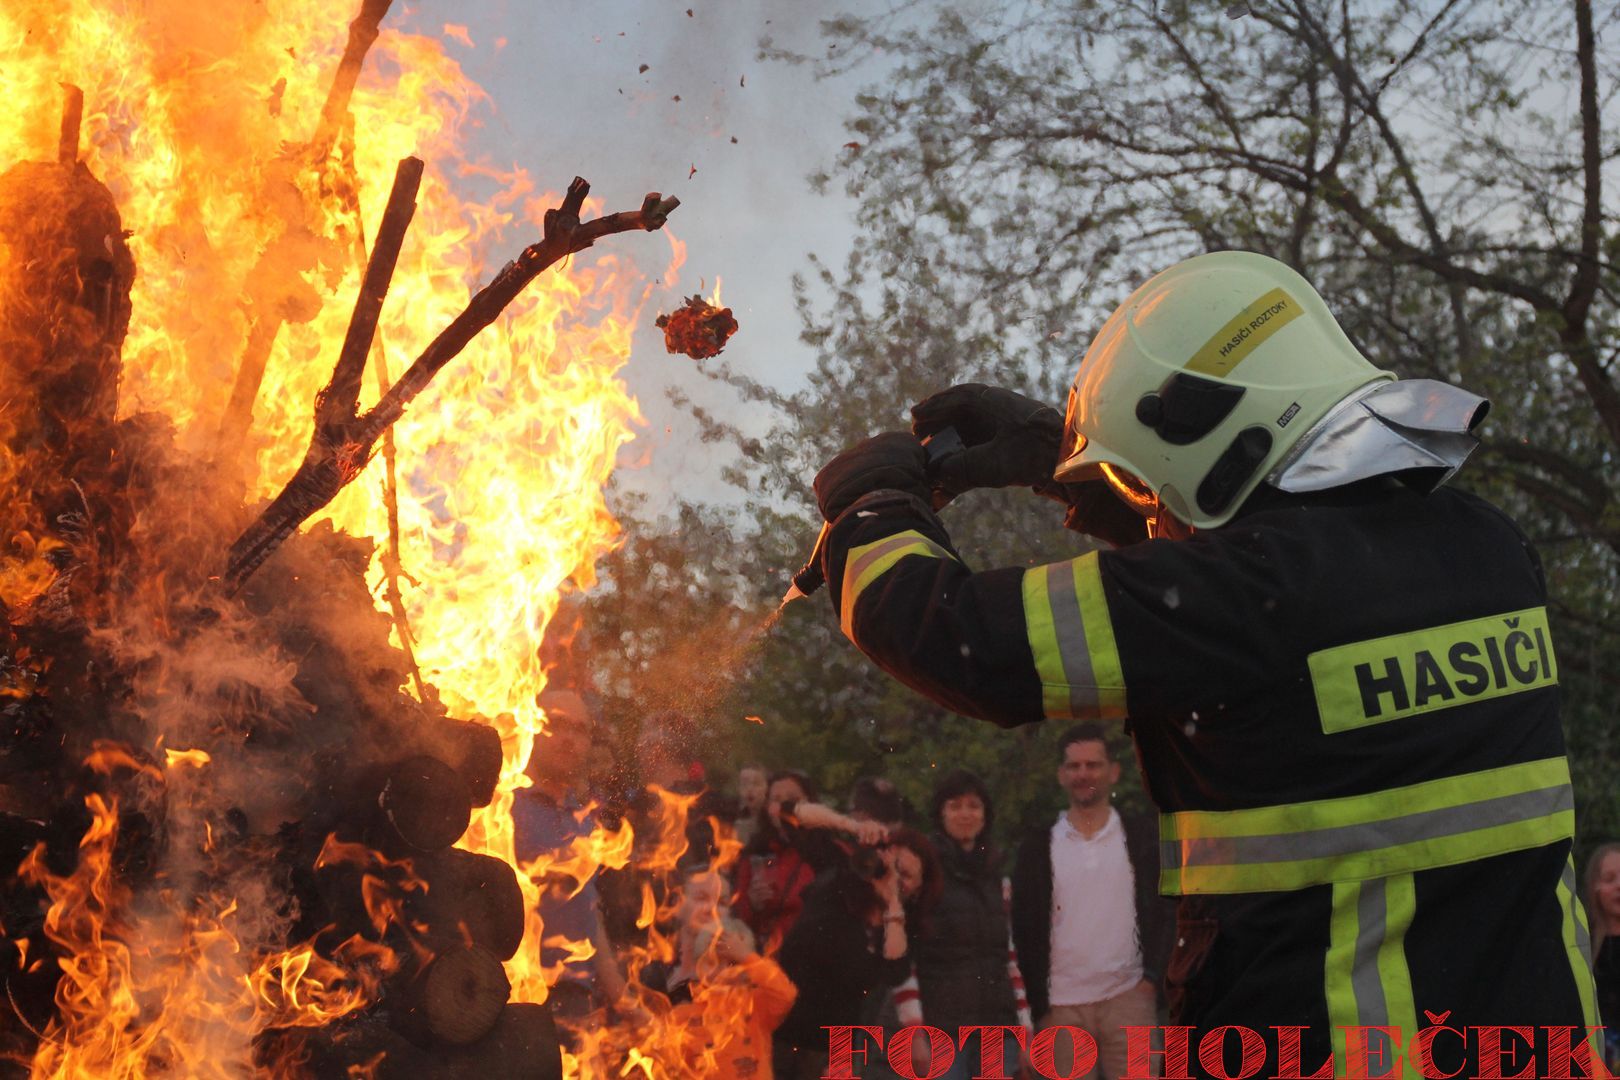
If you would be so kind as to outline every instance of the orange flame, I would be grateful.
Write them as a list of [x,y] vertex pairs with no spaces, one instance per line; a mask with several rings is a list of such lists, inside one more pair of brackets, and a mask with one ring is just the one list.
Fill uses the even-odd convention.
[[[14,0],[0,9],[0,55],[12,107],[0,115],[0,164],[54,158],[62,82],[81,86],[86,101],[79,160],[113,192],[138,266],[120,384],[119,414],[162,413],[194,456],[208,457],[250,329],[271,314],[282,321],[246,433],[249,502],[278,492],[308,444],[312,401],[332,371],[361,275],[356,234],[375,229],[397,159],[413,153],[429,163],[418,208],[380,323],[381,349],[393,377],[462,309],[472,289],[538,233],[543,212],[558,202],[520,170],[502,172],[466,158],[461,132],[487,98],[446,52],[445,38],[470,47],[466,28],[445,23],[442,37],[407,34],[385,23],[354,95],[352,133],[320,163],[304,153],[345,39],[352,6],[297,0],[216,6],[205,19],[180,0],[113,6],[89,0]],[[423,676],[454,716],[491,718],[503,736],[503,772],[494,801],[478,812],[461,845],[515,864],[510,806],[544,719],[535,701],[546,680],[537,649],[566,587],[590,587],[594,561],[618,540],[601,491],[640,414],[619,376],[648,285],[625,260],[600,253],[544,277],[463,352],[396,427],[402,594]],[[253,1037],[269,1027],[318,1025],[363,1006],[398,961],[386,949],[356,937],[325,957],[307,945],[267,951],[248,896],[216,895],[192,881],[176,881],[137,899],[116,874],[117,802],[91,795],[92,824],[71,875],[54,876],[37,851],[22,868],[52,898],[47,933],[67,954],[59,1013],[32,1066],[35,1077],[242,1074]],[[535,877],[563,874],[578,882],[630,859],[633,838],[627,827],[599,831],[549,865],[518,867],[529,910],[524,943],[507,967],[515,1001],[545,998]],[[62,584],[50,539],[13,538],[0,566],[0,597],[15,622]],[[321,516],[341,530],[379,541],[367,580],[383,611],[387,521],[376,463]],[[409,870],[328,844],[322,860],[354,859],[368,868],[367,910],[377,930],[397,920]],[[202,785],[225,761],[202,749],[164,750],[168,785]],[[162,788],[166,772],[126,749],[101,747],[91,766]],[[188,852],[218,858],[216,828],[189,795],[176,800]],[[346,182],[345,155],[352,155],[360,215],[333,192]],[[165,580],[150,581],[160,633],[170,634]],[[27,668],[14,668],[0,694],[26,693]],[[376,399],[376,380],[368,373],[361,408]],[[23,272],[3,249],[0,276]],[[494,194],[464,199],[461,182]]]

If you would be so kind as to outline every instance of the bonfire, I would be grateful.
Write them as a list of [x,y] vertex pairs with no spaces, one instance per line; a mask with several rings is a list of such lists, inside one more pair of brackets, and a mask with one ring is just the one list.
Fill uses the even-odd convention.
[[[565,592],[591,585],[593,563],[617,538],[600,490],[639,415],[618,375],[646,289],[632,266],[613,255],[543,273],[614,232],[659,230],[677,202],[652,194],[636,209],[605,215],[581,180],[545,196],[521,173],[501,176],[492,203],[461,202],[449,178],[471,170],[457,130],[479,93],[433,40],[385,29],[389,0],[364,0],[358,16],[309,0],[198,10],[175,0],[138,6],[23,0],[0,11],[0,53],[13,106],[0,121],[0,568],[0,1003],[0,1073],[46,1077],[554,1076],[587,1074],[584,1056],[560,1053],[539,960],[538,884],[559,867],[515,864],[510,806],[545,720],[536,702],[549,677],[543,640]],[[632,838],[623,826],[585,838],[561,868],[578,877],[627,860]],[[662,1076],[654,1015],[612,1052]],[[580,1033],[598,1058],[616,1035]],[[671,799],[671,836],[679,836],[686,804]],[[486,266],[489,250],[513,252],[504,268]]]

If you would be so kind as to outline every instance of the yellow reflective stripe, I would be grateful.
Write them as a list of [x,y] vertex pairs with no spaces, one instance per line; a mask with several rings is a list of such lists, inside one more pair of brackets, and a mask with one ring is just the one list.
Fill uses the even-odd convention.
[[1353,981],[1359,924],[1357,917],[1362,882],[1357,881],[1334,883],[1330,919],[1330,940],[1325,959],[1324,982],[1335,1064],[1334,1076],[1349,1076],[1346,1029],[1360,1026]]
[[1257,347],[1283,326],[1303,313],[1299,303],[1280,287],[1270,291],[1227,322],[1193,356],[1186,365],[1186,370],[1223,379]]
[[1021,582],[1026,628],[1042,690],[1043,714],[1050,719],[1067,716],[1071,704],[1070,679],[1063,666],[1064,654],[1058,642],[1050,593],[1051,566],[1042,565],[1025,572]]
[[1092,552],[1074,561],[1076,586],[1082,620],[1088,629],[1087,640],[1098,698],[1098,712],[1102,717],[1117,718],[1125,716],[1126,686],[1101,579],[1097,552]]
[[1094,552],[1077,559],[1035,567],[1025,572],[1021,584],[1027,634],[1042,688],[1043,713],[1049,718],[1106,718],[1124,715],[1125,687]]
[[[1338,1076],[1353,1075],[1344,1028],[1397,1028],[1402,1034],[1398,1044],[1380,1032],[1366,1031],[1367,1069],[1382,1075],[1399,1059],[1418,1028],[1409,969],[1404,952],[1404,940],[1415,912],[1415,886],[1409,873],[1388,878],[1334,884],[1328,947],[1324,968],[1325,990]],[[1415,1080],[1421,1075],[1410,1062],[1405,1062],[1403,1076]]]
[[1161,889],[1169,895],[1288,891],[1331,882],[1386,877],[1544,845],[1573,836],[1573,797],[1565,758],[1553,758],[1344,798],[1239,811],[1178,813],[1161,816]]
[[1586,913],[1577,893],[1577,879],[1571,852],[1557,887],[1558,900],[1563,919],[1563,939],[1588,1030],[1587,1037],[1594,1061],[1602,1061],[1603,1048],[1591,1029],[1606,1021],[1612,1023],[1620,1018],[1600,1018],[1596,1002],[1590,933]]
[[1573,836],[1574,817],[1571,809],[1511,824],[1347,854],[1264,864],[1233,864],[1166,869],[1161,876],[1162,890],[1166,895],[1223,894],[1276,891],[1293,891],[1336,881],[1383,876],[1448,866],[1542,846]]
[[847,553],[841,592],[841,630],[854,642],[853,621],[856,602],[863,591],[906,556],[918,555],[939,559],[951,558],[948,551],[919,532],[908,530],[852,549]]
[[1167,840],[1295,834],[1375,822],[1569,784],[1570,776],[1567,758],[1556,757],[1452,776],[1355,796],[1232,811],[1187,811],[1165,815],[1161,822],[1161,838]]

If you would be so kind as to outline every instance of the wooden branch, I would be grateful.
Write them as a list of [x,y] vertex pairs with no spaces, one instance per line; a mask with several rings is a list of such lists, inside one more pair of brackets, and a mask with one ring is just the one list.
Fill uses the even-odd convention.
[[362,0],[361,12],[350,23],[348,40],[323,108],[316,133],[310,144],[311,159],[317,163],[325,160],[339,136],[348,113],[351,98],[368,51],[380,34],[380,24],[390,8],[392,0]]
[[1574,0],[1577,34],[1577,59],[1580,72],[1580,112],[1582,137],[1583,205],[1579,259],[1563,313],[1567,324],[1583,333],[1599,279],[1598,259],[1603,237],[1601,114],[1599,109],[1595,55],[1596,47],[1591,0]]
[[[356,417],[346,381],[348,371],[341,355],[331,383],[317,398],[315,430],[303,463],[276,498],[232,545],[223,585],[232,594],[302,522],[329,503],[365,467],[375,443],[434,377],[476,334],[491,323],[536,276],[559,261],[591,246],[602,237],[628,231],[660,229],[680,200],[651,192],[638,210],[616,213],[581,224],[578,217],[590,185],[576,176],[559,208],[545,212],[543,237],[506,266],[468,304],[367,414]],[[342,417],[334,402],[346,402],[351,411]]]
[[[215,445],[216,460],[237,452],[251,426],[253,409],[267,364],[284,319],[272,304],[260,302],[254,315],[227,405],[221,417]],[[380,24],[393,0],[362,0],[361,11],[351,23],[345,51],[336,71],[315,132],[307,148],[308,159],[315,168],[326,160],[339,134],[367,52],[380,33]]]
[[492,322],[531,280],[544,270],[569,255],[587,249],[602,237],[626,231],[659,229],[679,203],[677,197],[663,198],[657,193],[649,194],[638,211],[619,212],[581,225],[577,217],[590,185],[576,176],[560,208],[545,212],[543,239],[527,248],[470,301],[466,309],[435,339],[393,387],[361,421],[361,435],[369,443],[397,419],[440,369],[458,354],[475,335]]
[[[1400,67],[1416,56],[1430,32],[1444,14],[1444,10],[1425,28],[1400,64],[1388,72],[1376,91],[1369,88],[1355,65],[1350,37],[1351,25],[1347,12],[1343,24],[1344,47],[1342,55],[1335,49],[1324,28],[1313,24],[1308,7],[1296,2],[1302,24],[1311,27],[1314,46],[1313,57],[1326,59],[1339,75],[1342,92],[1352,99],[1359,98],[1361,111],[1374,125],[1393,158],[1396,173],[1409,194],[1435,258],[1450,263],[1455,260],[1406,149],[1405,143],[1383,111],[1380,96],[1387,82]],[[1477,355],[1477,349],[1467,309],[1464,283],[1456,278],[1444,279],[1456,337],[1460,363],[1465,371],[1470,369]]]
[[73,84],[63,84],[66,96],[60,127],[58,160],[60,164],[71,166],[78,162],[84,97],[83,90]]
[[[387,528],[386,542],[380,560],[384,575],[383,590],[400,642],[407,669],[419,701],[427,702],[426,688],[415,654],[413,633],[403,595],[402,580],[407,578],[402,558],[397,486],[397,454],[394,428],[390,428],[383,435],[383,496]],[[359,199],[360,183],[354,159],[353,113],[345,118],[341,154],[345,181],[340,186],[348,211],[354,219],[356,252],[360,266],[369,263],[364,222]],[[393,382],[380,332],[373,340],[371,355],[378,396],[386,393]],[[498,745],[495,760],[497,773],[501,762]],[[487,796],[481,803],[475,799],[475,806],[489,802]]]
[[1577,463],[1562,454],[1544,447],[1532,445],[1515,439],[1493,440],[1485,441],[1483,448],[1485,452],[1532,466],[1546,474],[1554,475],[1579,492],[1588,518],[1595,520],[1600,517],[1607,502],[1612,498],[1612,494],[1600,471]]
[[1561,309],[1560,338],[1611,442],[1620,446],[1620,391],[1605,371],[1588,326],[1591,308],[1600,282],[1599,254],[1603,245],[1602,164],[1602,137],[1595,56],[1596,45],[1591,0],[1574,0],[1577,39],[1577,61],[1580,73],[1580,109],[1582,136],[1583,202],[1579,255],[1568,295]]
[[408,225],[413,216],[423,165],[420,158],[402,159],[357,298],[353,316],[330,382],[315,398],[315,429],[304,460],[290,483],[232,546],[226,586],[234,593],[242,581],[308,516],[328,503],[365,464],[365,454],[354,456],[351,437],[364,365]]
[[414,214],[423,168],[422,159],[408,156],[398,164],[392,189],[367,266],[351,321],[330,382],[316,398],[316,425],[336,425],[349,422],[356,415],[366,359],[372,345],[380,313],[392,279],[406,232]]

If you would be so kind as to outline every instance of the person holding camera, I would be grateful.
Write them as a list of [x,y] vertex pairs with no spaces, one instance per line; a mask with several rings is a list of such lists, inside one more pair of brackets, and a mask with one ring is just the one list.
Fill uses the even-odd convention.
[[820,1078],[827,1069],[829,1026],[861,1024],[868,1000],[903,982],[910,974],[912,942],[942,888],[938,859],[929,841],[915,830],[856,820],[811,802],[783,809],[783,818],[799,829],[834,830],[851,835],[856,842],[838,841],[836,858],[805,893],[802,912],[783,943],[777,959],[799,991],[799,998],[777,1032],[774,1053],[778,1075],[785,1080]]
[[771,774],[758,829],[744,847],[734,872],[733,913],[751,928],[765,953],[775,952],[801,913],[803,894],[827,860],[821,849],[821,839],[796,833],[782,821],[783,806],[811,805],[816,796],[816,786],[808,775],[798,770],[781,770]]

